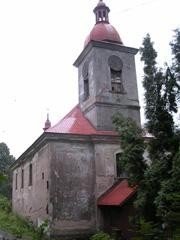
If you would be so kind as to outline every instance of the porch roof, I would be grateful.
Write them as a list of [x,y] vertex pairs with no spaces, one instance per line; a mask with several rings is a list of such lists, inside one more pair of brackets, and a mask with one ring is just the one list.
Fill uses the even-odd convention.
[[98,206],[120,206],[123,204],[132,197],[136,193],[137,189],[137,187],[130,187],[127,180],[125,179],[115,184],[102,195],[98,200]]

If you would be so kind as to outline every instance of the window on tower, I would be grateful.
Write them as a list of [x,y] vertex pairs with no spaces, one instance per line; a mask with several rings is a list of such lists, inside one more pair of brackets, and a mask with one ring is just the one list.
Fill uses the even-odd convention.
[[122,73],[122,70],[117,71],[111,68],[110,67],[111,75],[111,91],[115,93],[122,93],[123,91],[122,76],[121,77]]
[[90,93],[89,92],[89,82],[88,67],[88,63],[86,62],[83,67],[82,73],[83,77],[84,92],[83,97],[83,101],[86,101],[88,98]]
[[84,78],[84,101],[88,99],[89,95],[89,81],[88,76],[85,80]]
[[120,58],[116,56],[110,56],[108,61],[110,69],[111,86],[111,92],[114,93],[123,93],[124,91],[122,77],[122,70],[123,66],[122,62]]

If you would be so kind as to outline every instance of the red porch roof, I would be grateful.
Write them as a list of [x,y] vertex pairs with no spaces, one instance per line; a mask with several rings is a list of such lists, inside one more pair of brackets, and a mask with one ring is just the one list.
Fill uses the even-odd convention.
[[107,191],[98,199],[98,205],[101,206],[119,206],[123,204],[135,194],[137,190],[137,189],[135,186],[134,188],[129,186],[127,180],[122,180],[122,181],[114,185]]
[[83,114],[80,109],[78,105],[77,106],[73,108],[71,112],[70,112],[61,120],[55,125],[45,130],[45,132],[54,133],[64,133],[71,134],[90,135],[113,135],[117,136],[118,135],[117,132],[113,131],[100,131],[95,129],[95,128],[90,122]]

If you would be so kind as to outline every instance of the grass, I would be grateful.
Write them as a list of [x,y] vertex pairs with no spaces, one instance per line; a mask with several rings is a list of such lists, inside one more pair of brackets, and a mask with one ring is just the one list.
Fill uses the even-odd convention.
[[21,238],[26,238],[30,240],[38,240],[45,239],[43,236],[41,228],[35,229],[34,226],[24,219],[16,215],[11,211],[11,207],[10,203],[6,197],[0,196],[0,228],[1,230],[13,235],[16,237]]

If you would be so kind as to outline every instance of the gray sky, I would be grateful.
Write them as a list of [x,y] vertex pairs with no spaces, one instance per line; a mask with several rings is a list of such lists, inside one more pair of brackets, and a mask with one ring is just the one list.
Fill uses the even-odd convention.
[[[12,154],[17,157],[27,149],[41,134],[47,112],[50,112],[50,119],[53,125],[74,107],[78,103],[77,71],[72,65],[82,50],[85,38],[92,28],[95,22],[95,18],[92,11],[99,0],[78,0],[74,1],[46,0],[0,0],[0,114],[0,142],[4,142],[8,144]],[[111,11],[110,16],[110,22],[118,31],[125,45],[127,46],[139,48],[146,33],[150,33],[159,54],[158,60],[163,65],[163,61],[170,61],[170,49],[169,44],[173,34],[172,30],[180,26],[180,20],[179,16],[180,0],[105,0],[106,4],[110,7]],[[142,89],[141,84],[143,72],[141,64],[137,55],[136,61],[140,100],[143,107]]]

